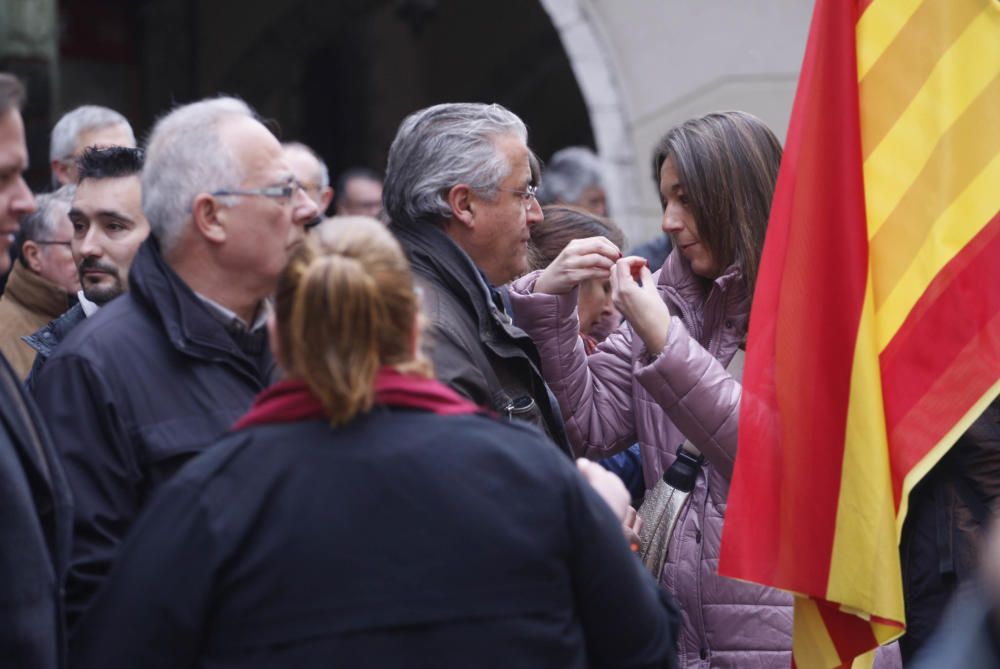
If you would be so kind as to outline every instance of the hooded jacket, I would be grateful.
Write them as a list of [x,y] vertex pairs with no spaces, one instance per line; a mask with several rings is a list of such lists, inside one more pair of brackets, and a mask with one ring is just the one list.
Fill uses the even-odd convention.
[[250,405],[255,395],[274,378],[275,368],[262,331],[250,353],[241,349],[236,339],[165,262],[153,237],[142,244],[129,272],[129,291],[74,328],[53,354],[34,383],[33,392],[62,458],[75,500],[74,543],[67,588],[67,611],[72,625],[103,580],[113,560],[119,543],[137,514],[155,490],[192,457],[212,444]]

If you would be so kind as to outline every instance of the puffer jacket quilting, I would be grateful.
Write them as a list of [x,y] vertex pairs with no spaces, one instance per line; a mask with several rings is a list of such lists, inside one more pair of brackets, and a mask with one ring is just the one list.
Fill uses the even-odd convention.
[[515,281],[510,294],[517,324],[533,337],[541,353],[544,375],[560,402],[569,436],[578,454],[598,460],[639,441],[647,487],[652,486],[672,462],[678,446],[688,438],[707,457],[674,536],[675,546],[665,564],[660,583],[673,593],[683,613],[679,647],[680,667],[790,667],[792,612],[790,596],[779,591],[721,577],[717,571],[723,517],[736,442],[740,386],[724,369],[744,339],[750,306],[737,269],[732,267],[714,282],[705,298],[703,285],[680,254],[674,252],[655,276],[659,292],[674,314],[663,355],[653,358],[627,323],[607,339],[590,358],[585,356],[575,313],[576,293],[558,296],[531,293],[537,273]]

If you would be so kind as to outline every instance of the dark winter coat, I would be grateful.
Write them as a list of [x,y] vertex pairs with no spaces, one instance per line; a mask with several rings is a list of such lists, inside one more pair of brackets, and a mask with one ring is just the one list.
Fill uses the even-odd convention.
[[429,224],[392,225],[392,229],[406,252],[422,292],[423,310],[429,322],[425,342],[438,379],[475,403],[491,409],[501,416],[520,419],[540,427],[564,452],[570,452],[559,409],[542,376],[538,352],[529,336],[513,324],[504,310],[499,291],[489,285],[469,256],[435,225]]
[[72,513],[69,491],[60,463],[34,405],[23,391],[18,377],[0,354],[0,665],[7,667],[29,667],[33,669],[57,669],[65,665],[62,588],[69,557]]
[[982,536],[1000,511],[1000,399],[995,399],[948,452],[915,487],[909,497],[909,506],[900,545],[906,609],[907,633],[899,642],[905,659],[913,656],[937,629],[946,606],[960,585],[973,578],[978,562]]
[[421,410],[381,406],[334,430],[324,418],[254,426],[233,433],[193,461],[160,490],[125,545],[106,586],[73,637],[74,669],[115,667],[244,669],[290,667],[539,669],[673,667],[677,612],[627,547],[617,519],[572,466],[535,428],[481,415],[439,415]]
[[164,261],[152,237],[141,246],[130,271],[130,291],[106,305],[72,331],[55,352],[35,382],[34,393],[61,456],[75,500],[74,545],[67,587],[67,608],[71,626],[106,575],[121,540],[150,494],[192,457],[214,443],[251,404],[254,396],[271,381],[275,368],[265,342],[251,357],[237,346],[236,340]]

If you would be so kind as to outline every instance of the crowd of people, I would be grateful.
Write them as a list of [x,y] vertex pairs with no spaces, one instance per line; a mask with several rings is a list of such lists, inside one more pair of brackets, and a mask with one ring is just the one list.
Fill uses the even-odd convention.
[[[243,100],[221,96],[178,106],[159,119],[139,149],[126,118],[104,107],[82,107],[65,115],[52,130],[53,193],[34,195],[20,176],[27,166],[20,81],[0,73],[0,271],[15,257],[0,305],[0,621],[0,663],[20,667],[465,667],[789,667],[793,614],[790,594],[719,576],[717,566],[728,487],[736,457],[741,370],[754,287],[782,150],[774,133],[750,113],[717,111],[669,128],[652,155],[665,233],[633,254],[608,212],[598,159],[585,147],[565,148],[544,165],[530,149],[527,127],[517,115],[497,104],[438,104],[405,117],[388,152],[384,175],[352,167],[333,182],[322,158],[303,142],[280,142]],[[680,479],[688,495],[654,569],[636,555],[650,549],[640,506],[649,490]],[[909,600],[930,623],[905,651],[911,656],[938,623],[943,585],[932,604]],[[878,650],[877,668],[900,666],[896,644]]]

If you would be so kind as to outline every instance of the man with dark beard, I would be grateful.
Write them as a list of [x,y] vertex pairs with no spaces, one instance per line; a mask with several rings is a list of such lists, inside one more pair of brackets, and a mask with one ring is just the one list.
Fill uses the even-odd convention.
[[81,322],[127,289],[128,270],[140,245],[148,236],[150,228],[142,209],[140,174],[143,160],[141,151],[136,148],[114,147],[87,149],[77,163],[79,182],[68,214],[73,226],[72,251],[78,269],[81,288],[78,304],[37,332],[23,339],[38,353],[27,381],[30,388],[57,345]]

